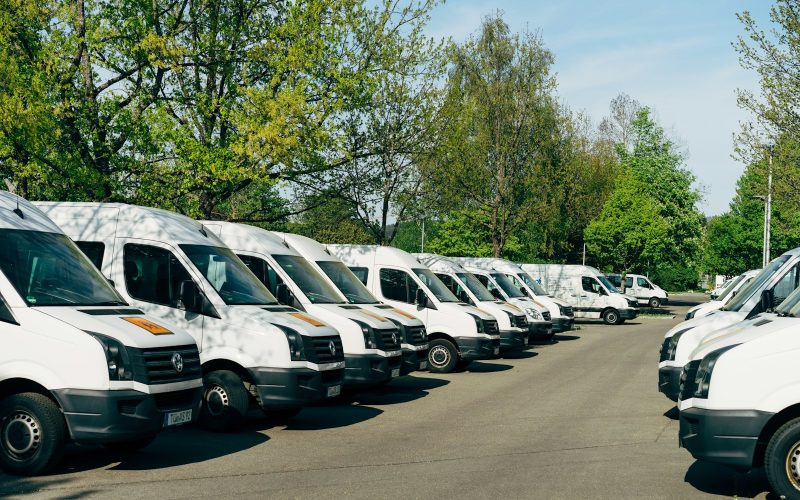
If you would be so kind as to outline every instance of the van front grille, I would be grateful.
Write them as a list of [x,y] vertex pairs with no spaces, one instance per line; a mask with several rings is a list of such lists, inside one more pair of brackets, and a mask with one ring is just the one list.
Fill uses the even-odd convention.
[[484,327],[484,333],[491,335],[495,335],[499,334],[499,328],[498,324],[496,320],[482,320]]
[[392,328],[390,329],[376,329],[375,334],[377,346],[380,349],[387,351],[399,350],[401,347],[401,337],[398,328]]
[[186,345],[163,348],[150,348],[146,349],[128,348],[131,358],[134,380],[146,384],[163,384],[180,382],[198,379],[202,377],[200,360],[198,348],[194,345]]
[[323,336],[318,337],[302,336],[306,357],[309,362],[320,364],[324,364],[340,362],[344,362],[344,354],[342,342],[340,336],[335,335]]

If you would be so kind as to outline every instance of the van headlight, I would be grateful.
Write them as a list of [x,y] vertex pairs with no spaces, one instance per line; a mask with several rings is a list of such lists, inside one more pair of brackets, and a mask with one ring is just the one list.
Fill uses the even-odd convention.
[[696,398],[707,399],[710,387],[710,382],[716,363],[721,355],[741,344],[734,344],[713,351],[704,357],[700,363],[695,378],[695,391],[693,395]]
[[370,349],[377,349],[377,346],[374,329],[368,325],[364,323],[353,320],[360,328],[363,336],[365,348]]
[[516,320],[515,316],[511,313],[507,311],[504,311],[507,316],[508,316],[510,327],[516,327]]
[[470,314],[474,321],[476,326],[477,333],[484,333],[484,326],[482,320],[478,316]]
[[676,332],[670,339],[667,352],[667,360],[674,361],[675,359],[677,347],[680,339],[683,334],[692,329],[692,327]]
[[126,347],[119,341],[110,337],[100,334],[92,332],[87,332],[100,343],[103,349],[106,359],[108,373],[110,381],[124,381],[133,380],[133,373],[131,361]]
[[297,331],[285,326],[280,325],[276,325],[285,335],[288,343],[290,354],[290,359],[293,361],[299,361],[306,360],[302,336]]
[[536,320],[540,320],[541,318],[541,314],[536,309],[530,308],[526,308],[528,309],[525,309],[526,314],[532,318],[530,319]]

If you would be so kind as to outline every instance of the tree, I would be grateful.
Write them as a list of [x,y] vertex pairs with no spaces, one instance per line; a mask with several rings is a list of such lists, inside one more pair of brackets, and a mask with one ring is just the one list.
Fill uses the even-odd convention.
[[628,151],[633,147],[634,139],[634,123],[638,115],[642,108],[641,104],[626,93],[621,93],[611,101],[609,108],[610,114],[602,120],[598,128],[602,137],[621,148],[621,150]]
[[646,185],[630,173],[622,178],[604,206],[598,218],[589,224],[585,232],[587,246],[601,267],[616,270],[624,275],[629,272],[647,267],[649,262],[662,258],[667,246],[669,226],[661,214],[661,208],[655,200],[648,195]]
[[426,169],[440,206],[456,210],[465,209],[467,214],[474,214],[473,222],[486,226],[494,255],[501,257],[512,234],[521,229],[542,201],[537,184],[544,166],[550,159],[542,147],[553,138],[558,120],[558,112],[554,97],[555,82],[549,71],[554,57],[544,46],[539,34],[526,32],[521,36],[511,34],[508,26],[499,15],[483,19],[479,36],[471,38],[461,45],[452,44],[448,50],[450,69],[442,115],[442,139],[438,153]]

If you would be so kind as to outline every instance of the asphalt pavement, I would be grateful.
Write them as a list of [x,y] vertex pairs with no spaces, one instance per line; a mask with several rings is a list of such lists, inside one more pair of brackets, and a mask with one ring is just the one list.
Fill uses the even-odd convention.
[[579,329],[517,356],[472,364],[466,371],[444,375],[421,373],[395,380],[388,386],[304,410],[287,425],[275,425],[254,414],[240,434],[214,434],[192,426],[162,433],[153,444],[136,454],[115,454],[100,448],[73,448],[53,474],[35,478],[19,478],[0,474],[0,496],[155,498],[383,498],[653,498],[765,497],[768,486],[762,472],[740,474],[721,466],[699,462],[677,446],[677,409],[657,389],[657,351],[665,331],[680,321],[687,308],[705,297],[686,294],[667,307],[676,317],[643,317],[616,327],[585,321]]

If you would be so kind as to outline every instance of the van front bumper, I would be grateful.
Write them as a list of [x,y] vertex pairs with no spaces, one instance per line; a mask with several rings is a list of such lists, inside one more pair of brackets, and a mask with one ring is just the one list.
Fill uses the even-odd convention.
[[272,368],[261,367],[249,369],[254,382],[261,406],[265,408],[294,408],[308,405],[340,394],[344,376],[344,369],[316,370],[309,368]]
[[78,443],[110,443],[130,441],[157,433],[166,426],[166,418],[170,413],[191,410],[191,421],[195,422],[198,416],[203,392],[202,386],[194,388],[156,394],[149,394],[134,390],[101,390],[59,389],[51,391],[62,409],[72,440]]
[[534,339],[545,340],[549,339],[555,334],[554,322],[547,322],[529,322],[529,341]]
[[722,464],[739,469],[750,470],[754,465],[754,457],[759,435],[767,423],[774,414],[753,410],[712,410],[697,408],[689,408],[680,412],[679,445],[690,452],[694,458]]
[[511,330],[505,331],[502,330],[499,332],[500,336],[500,348],[501,352],[514,352],[523,350],[527,346],[529,333],[528,331],[515,331]]
[[372,354],[345,354],[345,363],[344,384],[347,386],[366,386],[375,385],[387,382],[401,374],[402,356],[396,356],[388,357]]
[[639,308],[625,308],[619,310],[620,316],[623,320],[629,320],[636,319],[639,315]]
[[461,359],[466,360],[474,360],[489,359],[499,354],[500,344],[500,340],[480,337],[460,337],[455,339],[458,347]]
[[682,370],[682,367],[677,367],[668,366],[659,368],[658,385],[659,392],[661,392],[671,400],[677,402],[679,397],[680,389],[680,378]]
[[558,333],[572,330],[574,322],[574,318],[566,317],[558,317],[552,319],[552,328],[554,333]]
[[424,349],[414,350],[406,348],[402,348],[402,361],[400,373],[402,375],[406,375],[414,371],[427,370],[428,366],[428,354],[429,350],[427,347]]

